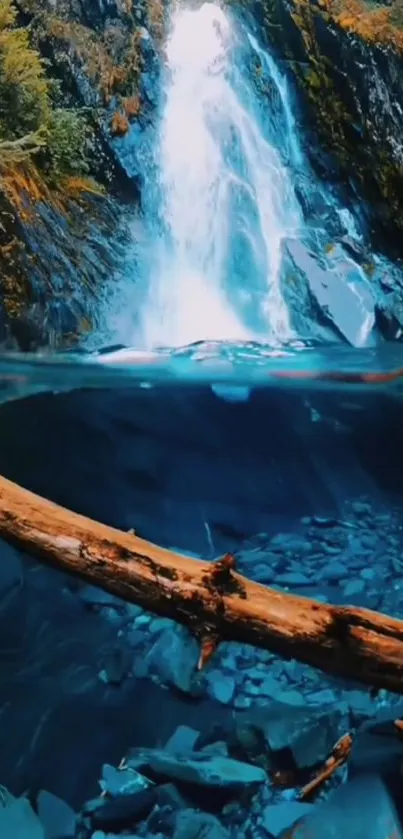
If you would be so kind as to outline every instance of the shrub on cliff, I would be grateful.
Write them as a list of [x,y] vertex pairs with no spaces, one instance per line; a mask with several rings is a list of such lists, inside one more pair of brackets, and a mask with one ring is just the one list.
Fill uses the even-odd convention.
[[86,157],[86,143],[87,139],[86,120],[75,111],[52,107],[52,85],[46,75],[44,63],[38,51],[31,46],[29,32],[25,29],[17,26],[17,12],[12,0],[0,0],[0,153],[3,166],[9,161],[13,163],[36,154],[36,160],[47,175],[53,180],[64,175],[84,174],[87,170]]
[[47,145],[46,154],[48,171],[52,178],[58,179],[64,175],[82,175],[87,173],[89,169],[87,159],[87,125],[85,120],[76,110],[54,109],[51,113],[47,125]]
[[5,139],[17,139],[29,132],[36,131],[47,122],[49,111],[49,101],[48,84],[43,63],[38,52],[30,46],[28,30],[16,27],[16,10],[11,0],[2,0],[0,7],[0,136]]

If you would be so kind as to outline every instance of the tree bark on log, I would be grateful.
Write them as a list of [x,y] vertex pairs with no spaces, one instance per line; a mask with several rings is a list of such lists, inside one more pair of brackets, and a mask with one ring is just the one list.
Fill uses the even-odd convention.
[[330,674],[361,682],[370,686],[403,693],[403,621],[367,609],[323,604],[312,599],[280,592],[248,580],[236,572],[231,554],[216,562],[206,562],[169,551],[129,533],[125,533],[67,510],[0,477],[0,537],[60,570],[67,572],[154,613],[168,617],[188,627],[199,640],[201,647],[199,666],[203,666],[221,641],[239,641],[263,648],[288,659],[294,658]]

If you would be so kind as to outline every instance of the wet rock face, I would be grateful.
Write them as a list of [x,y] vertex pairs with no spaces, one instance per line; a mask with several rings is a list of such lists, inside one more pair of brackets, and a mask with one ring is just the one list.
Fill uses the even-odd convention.
[[[308,137],[307,150],[317,168],[326,178],[330,176],[342,182],[347,178],[356,182],[360,192],[370,199],[373,222],[390,237],[400,235],[403,228],[402,154],[400,140],[403,124],[403,89],[401,85],[403,58],[399,51],[400,30],[389,23],[386,38],[379,19],[371,16],[371,9],[363,4],[349,13],[347,3],[335,3],[331,0],[308,2],[304,0],[262,0],[256,4],[255,13],[268,39],[276,48],[297,82],[308,108],[307,119],[308,132],[312,125],[321,143],[333,154],[340,168],[338,173],[322,153],[315,139]],[[353,31],[357,17],[362,21],[362,30]]]
[[2,302],[0,340],[6,348],[34,351],[46,345],[57,349],[72,347],[91,330],[97,327],[98,305],[109,282],[118,274],[124,254],[124,241],[126,226],[126,211],[116,200],[102,194],[94,195],[84,192],[78,197],[59,194],[39,202],[26,191],[21,191],[23,208],[21,212],[0,192],[0,225],[5,220],[5,229],[10,241],[0,251],[0,267]]
[[[158,46],[164,22],[164,6],[157,0],[133,4],[128,0],[98,0],[94,2],[75,0],[21,0],[17,4],[20,25],[29,27],[32,45],[45,60],[47,74],[51,80],[55,107],[79,114],[86,126],[86,161],[79,161],[68,177],[49,178],[45,161],[28,159],[24,164],[3,168],[0,186],[0,287],[2,302],[0,317],[0,343],[26,351],[45,346],[60,348],[72,346],[89,332],[95,332],[99,326],[97,314],[104,289],[119,280],[125,248],[130,245],[131,235],[126,229],[127,205],[139,205],[141,169],[139,161],[155,101],[159,69]],[[125,125],[125,132],[113,131],[115,124]]]

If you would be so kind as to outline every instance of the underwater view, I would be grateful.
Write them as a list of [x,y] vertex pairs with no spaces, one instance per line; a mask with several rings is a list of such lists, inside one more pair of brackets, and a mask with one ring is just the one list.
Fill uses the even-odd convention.
[[0,0],[0,839],[403,839],[403,0]]

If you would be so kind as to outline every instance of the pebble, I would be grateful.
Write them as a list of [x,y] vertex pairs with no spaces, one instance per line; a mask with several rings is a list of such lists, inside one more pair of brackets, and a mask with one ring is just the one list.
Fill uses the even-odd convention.
[[322,570],[320,577],[321,579],[329,581],[337,581],[349,575],[349,570],[342,562],[334,561],[327,564]]
[[[151,634],[155,634],[164,630],[168,628],[172,628],[173,624],[172,620],[165,618],[156,618],[151,621],[149,626],[149,630]],[[140,622],[136,621],[136,626],[138,626]]]
[[309,695],[308,700],[314,704],[323,705],[335,703],[337,702],[337,697],[334,691],[327,689],[323,689]]
[[281,552],[304,553],[309,552],[311,546],[309,544],[305,538],[300,536],[297,534],[278,534],[270,540],[270,549],[276,552]]
[[360,573],[360,577],[364,580],[372,580],[375,578],[376,574],[375,570],[372,568],[364,568]]
[[207,678],[211,695],[218,701],[223,704],[228,704],[233,697],[235,689],[235,681],[233,677],[228,675],[224,675],[220,670],[214,670],[207,673]]
[[186,725],[180,725],[171,736],[166,744],[165,749],[173,753],[184,753],[192,751],[200,732]]
[[358,501],[354,501],[351,505],[351,509],[354,514],[359,517],[365,516],[371,513],[371,508],[370,504],[363,502]]
[[344,589],[344,595],[347,597],[353,596],[360,593],[365,589],[365,584],[363,579],[357,579],[355,580],[350,580],[346,585]]
[[242,709],[246,709],[250,707],[252,703],[252,699],[248,696],[238,695],[234,700],[233,704],[235,708]]
[[144,626],[150,623],[150,617],[143,613],[141,614],[140,614],[135,618],[134,623],[136,627]]

